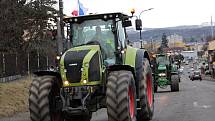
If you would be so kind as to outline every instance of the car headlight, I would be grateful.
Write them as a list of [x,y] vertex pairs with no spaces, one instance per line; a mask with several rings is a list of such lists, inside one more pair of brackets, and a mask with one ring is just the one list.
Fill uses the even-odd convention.
[[166,74],[164,73],[159,73],[161,74],[157,74],[162,77],[166,76]]

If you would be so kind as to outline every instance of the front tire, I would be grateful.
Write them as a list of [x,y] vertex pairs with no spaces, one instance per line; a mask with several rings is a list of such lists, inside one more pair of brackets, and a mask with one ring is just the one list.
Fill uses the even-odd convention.
[[112,72],[111,72],[108,77],[107,88],[106,94],[107,98],[106,96],[107,111],[108,117],[108,121],[118,121],[117,111],[116,109],[117,105],[116,94],[117,81],[118,77],[117,77],[119,73],[116,71]]
[[118,88],[116,90],[117,96],[116,94],[117,98],[118,105],[117,106],[118,118],[119,120],[117,121],[136,121],[136,91],[134,78],[132,73],[128,71],[120,71],[118,77],[117,86]]
[[39,78],[35,78],[34,80],[33,78],[29,91],[29,105],[30,117],[31,121],[39,121],[40,119],[38,114],[39,114],[38,98],[39,86],[39,80],[40,80]]
[[55,105],[56,103],[57,98],[55,97],[58,96],[59,98],[60,94],[60,86],[57,82],[57,79],[53,76],[43,76],[41,81],[39,91],[40,91],[39,96],[39,111],[41,120],[39,121],[63,121],[63,117],[62,114],[61,109],[56,109]]
[[60,95],[60,84],[55,82],[58,82],[57,78],[53,76],[38,76],[40,77],[35,77],[30,88],[29,105],[30,112],[30,116],[32,121],[63,121],[63,119],[61,109],[57,109],[55,105],[56,103],[57,98],[56,97]]

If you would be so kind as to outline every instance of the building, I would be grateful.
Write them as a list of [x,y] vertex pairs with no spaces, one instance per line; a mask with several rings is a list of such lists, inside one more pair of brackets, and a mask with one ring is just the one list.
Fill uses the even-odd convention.
[[185,46],[185,43],[183,41],[183,37],[177,34],[172,34],[174,35],[171,35],[167,37],[168,41],[168,45],[169,49],[168,51],[172,52],[170,53],[175,53],[176,54],[180,53],[184,50]]
[[193,50],[195,51],[182,51],[181,53],[184,57],[185,60],[191,60],[198,59],[197,50]]
[[183,37],[179,35],[175,34],[174,34],[172,35],[171,35],[167,37],[168,41],[168,45],[170,48],[174,47],[172,48],[177,47],[181,46],[179,47],[184,46],[183,39]]
[[215,79],[215,40],[214,40],[208,43],[208,60],[209,70],[212,74],[212,75]]
[[174,34],[167,37],[168,40],[173,42],[174,41],[183,41],[183,37],[177,34]]

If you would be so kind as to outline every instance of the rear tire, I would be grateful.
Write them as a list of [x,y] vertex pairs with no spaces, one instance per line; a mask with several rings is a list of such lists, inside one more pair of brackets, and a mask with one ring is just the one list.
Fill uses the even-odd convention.
[[111,72],[108,77],[107,87],[106,96],[107,96],[106,101],[107,107],[108,121],[118,121],[117,111],[116,109],[117,105],[116,94],[117,81],[118,77],[116,76],[118,76],[118,72],[116,71],[112,72]]
[[128,71],[119,71],[119,73],[118,78],[116,91],[117,95],[117,100],[118,104],[116,108],[117,108],[118,117],[118,121],[136,121],[136,91],[134,78],[132,73]]
[[152,119],[154,110],[154,92],[152,91],[156,90],[152,88],[154,88],[153,83],[154,85],[152,78],[153,80],[152,75],[152,73],[150,65],[147,59],[144,59],[143,63],[142,74],[142,78],[139,82],[139,94],[140,104],[141,110],[138,111],[138,121],[148,121]]
[[179,79],[178,75],[172,75],[171,80],[171,91],[174,92],[179,91]]

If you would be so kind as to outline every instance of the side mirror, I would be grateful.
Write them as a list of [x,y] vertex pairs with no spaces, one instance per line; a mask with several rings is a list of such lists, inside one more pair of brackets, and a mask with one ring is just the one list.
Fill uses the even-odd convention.
[[122,23],[123,25],[123,27],[127,27],[132,26],[132,24],[130,20],[126,20]]
[[142,20],[141,19],[137,19],[135,20],[136,30],[142,30]]

